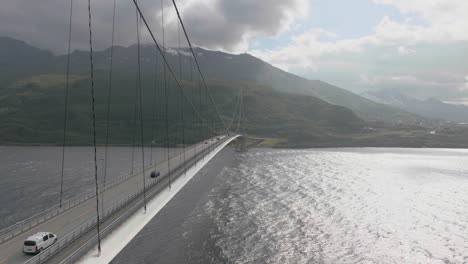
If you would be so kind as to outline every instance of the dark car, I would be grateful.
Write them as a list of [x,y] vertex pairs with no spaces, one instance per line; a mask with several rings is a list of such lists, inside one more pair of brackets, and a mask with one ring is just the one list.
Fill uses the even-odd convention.
[[158,171],[152,171],[150,175],[152,177],[150,178],[155,178],[159,176],[160,176],[160,172]]

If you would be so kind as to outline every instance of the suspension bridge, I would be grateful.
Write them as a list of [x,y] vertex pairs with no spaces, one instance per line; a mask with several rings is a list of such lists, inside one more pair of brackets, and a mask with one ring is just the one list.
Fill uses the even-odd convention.
[[[134,130],[132,141],[133,153],[141,149],[142,163],[141,168],[133,168],[133,159],[131,173],[121,177],[106,181],[109,140],[112,131],[110,125],[112,94],[113,64],[113,50],[114,46],[116,1],[113,1],[112,38],[109,65],[109,85],[105,87],[97,87],[94,82],[92,3],[88,0],[90,91],[91,99],[94,156],[93,161],[94,191],[83,193],[70,199],[64,199],[64,177],[67,141],[69,108],[69,86],[73,4],[74,0],[70,0],[68,44],[68,53],[66,69],[67,82],[64,93],[63,137],[61,159],[58,204],[52,205],[40,213],[31,216],[0,231],[0,264],[13,263],[108,263],[211,158],[223,148],[238,137],[243,113],[243,92],[240,87],[233,113],[222,115],[211,93],[195,54],[186,28],[175,0],[169,1],[177,18],[178,48],[175,49],[179,58],[178,67],[170,64],[167,58],[164,27],[164,7],[168,5],[161,0],[161,36],[156,36],[151,26],[137,0],[131,0],[136,11],[137,71],[135,90],[134,117]],[[140,47],[142,29],[147,32],[157,53],[160,65],[155,67],[155,74],[164,80],[156,84],[155,90],[153,103],[159,107],[152,107],[152,120],[144,119],[143,104]],[[99,179],[96,149],[97,139],[95,97],[96,89],[106,89],[107,99],[106,115],[104,170],[103,176]],[[57,235],[57,240],[51,245],[45,248],[39,248],[37,254],[24,254],[23,249],[24,239],[38,232],[51,232]],[[167,148],[167,156],[157,164],[150,156],[151,164],[145,164],[145,152],[155,146],[155,132],[161,133],[156,137],[165,139],[158,145]],[[190,70],[183,75],[181,38],[186,40],[185,50],[189,53]],[[175,110],[170,108],[170,94],[177,96]],[[183,87],[188,82],[190,91]],[[147,134],[148,126],[152,132]],[[141,141],[136,143],[138,136]],[[158,87],[161,93],[157,94]]]

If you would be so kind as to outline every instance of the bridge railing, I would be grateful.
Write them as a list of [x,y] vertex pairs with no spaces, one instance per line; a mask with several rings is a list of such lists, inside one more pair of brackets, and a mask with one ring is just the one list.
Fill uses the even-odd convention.
[[[41,212],[27,218],[19,222],[4,229],[0,230],[0,244],[28,230],[69,209],[74,207],[91,198],[95,196],[95,190],[91,190],[66,200],[61,203],[63,205],[57,204]],[[141,168],[133,174],[124,175],[115,179],[111,181],[104,187],[101,186],[98,190],[99,194],[137,175],[141,172]]]
[[[97,221],[97,217],[95,216],[89,220],[79,227],[71,232],[67,235],[59,240],[51,246],[46,249],[39,254],[29,260],[24,262],[29,264],[42,263],[48,259],[57,252],[61,249],[67,246],[85,233],[91,229],[96,226]],[[103,219],[106,219],[110,215],[127,204],[131,201],[137,196],[141,194],[143,188],[141,187],[138,191],[131,194],[114,204],[110,207],[106,209],[104,215]]]
[[[42,252],[29,260],[24,264],[32,264],[43,263],[60,250],[66,247],[81,236],[97,225],[97,217],[95,216],[89,220]],[[101,232],[101,236],[104,237],[136,211],[142,207],[143,200],[140,200],[112,222],[106,226],[104,228]],[[132,193],[109,207],[104,212],[103,219],[107,219],[114,213],[130,203],[132,201],[143,193],[144,189],[141,186],[136,192]],[[95,235],[77,250],[59,264],[72,263],[75,261],[96,244],[97,240],[97,235]],[[224,139],[203,150],[200,154],[204,155],[228,139],[224,137]],[[164,176],[153,180],[147,184],[148,188],[152,186],[163,179],[168,174],[167,172]],[[156,195],[160,191],[156,188],[148,193],[147,196],[150,199]],[[194,156],[190,159],[186,161],[190,166],[196,162],[196,156]],[[185,166],[182,164],[173,169],[175,170],[179,170],[179,175],[183,173],[180,170]]]
[[[143,205],[143,200],[139,200],[139,201],[112,222],[101,231],[101,238],[104,237],[110,233],[130,216],[140,209]],[[60,262],[60,264],[69,264],[74,263],[79,260],[82,256],[97,244],[98,238],[96,234],[76,250],[69,256]],[[203,150],[200,154],[205,155],[209,153],[218,146],[228,139],[227,137],[222,140]],[[198,162],[196,155],[189,160],[187,160],[188,166],[191,166]],[[150,199],[156,195],[158,190],[156,189],[151,191],[148,195]],[[179,170],[178,174],[181,175],[183,172],[183,166],[179,166],[176,170]]]
[[[6,241],[36,226],[69,209],[74,207],[95,196],[95,190],[91,190],[64,201],[61,206],[57,204],[41,212],[27,218],[15,224],[1,230],[0,231],[0,244],[2,244]],[[123,175],[111,181],[104,186],[99,187],[98,192],[99,194],[117,185],[138,175],[142,172],[141,168],[131,173]],[[150,166],[145,169],[146,170],[154,168],[168,160],[166,160]],[[197,143],[183,149],[187,150],[196,147]],[[171,159],[181,153],[175,153],[168,158]]]

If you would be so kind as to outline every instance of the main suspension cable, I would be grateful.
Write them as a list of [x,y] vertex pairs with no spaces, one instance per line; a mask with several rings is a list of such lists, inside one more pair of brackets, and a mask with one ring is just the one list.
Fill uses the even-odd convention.
[[[133,0],[134,5],[135,5],[137,10],[141,17],[141,18],[145,25],[154,43],[162,57],[163,60],[166,66],[174,81],[176,82],[178,89],[182,89],[182,87],[174,71],[171,67],[165,54],[165,52],[159,45],[156,39],[154,34],[151,29],[136,0]],[[193,103],[184,92],[182,92],[184,96],[193,109],[197,114],[200,118],[204,118],[198,112]]]
[[[188,44],[191,52],[194,58],[197,68],[205,86],[208,92],[209,92],[209,89],[203,74],[200,68],[200,66],[193,50],[192,45],[187,33],[186,29],[184,25],[180,14],[176,4],[174,0],[172,0],[173,5],[177,14],[180,24],[181,25],[185,35]],[[225,123],[220,114],[216,104],[210,92],[209,95],[210,100],[211,100],[214,107],[217,115],[220,120],[223,124],[225,128],[227,127]]]

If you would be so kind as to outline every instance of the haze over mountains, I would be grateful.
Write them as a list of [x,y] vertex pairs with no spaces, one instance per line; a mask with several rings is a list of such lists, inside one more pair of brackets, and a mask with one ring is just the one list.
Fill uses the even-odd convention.
[[[393,121],[400,119],[412,119],[416,117],[398,109],[377,103],[348,91],[319,80],[308,80],[281,70],[248,54],[235,55],[221,52],[205,50],[196,47],[198,59],[203,68],[203,72],[208,78],[238,81],[250,81],[271,87],[278,91],[296,94],[313,96],[333,104],[346,107],[354,111],[360,118],[374,120],[379,119]],[[54,56],[49,52],[35,48],[21,41],[3,37],[0,42],[3,61],[0,61],[0,67],[13,66],[13,70],[32,68],[39,65],[43,69],[45,64],[49,70],[60,72],[65,62],[66,56]],[[118,47],[114,50],[115,54],[116,67],[122,70],[132,68],[135,64],[136,46]],[[88,56],[86,52],[76,50],[72,55],[72,71],[80,72],[88,69]],[[95,57],[96,69],[107,69],[110,50],[97,51]],[[150,59],[155,53],[154,47],[144,45],[141,51],[143,63],[151,63]],[[173,49],[168,49],[168,58],[172,65],[177,65],[177,51]],[[188,66],[188,61],[184,60],[184,68]]]
[[424,100],[413,98],[404,94],[397,90],[384,89],[386,90],[373,91],[362,94],[365,97],[377,102],[399,108],[422,116],[428,118],[433,118],[442,119],[455,122],[468,123],[468,107],[462,104],[457,104],[445,103],[434,98],[429,98]]
[[[274,67],[248,54],[235,55],[196,48],[197,56],[212,93],[225,119],[229,120],[234,109],[239,89],[244,88],[244,105],[246,114],[244,122],[245,134],[277,138],[287,146],[322,146],[389,145],[390,141],[374,139],[387,137],[388,130],[378,134],[367,133],[368,121],[412,126],[410,130],[392,136],[406,141],[394,140],[397,145],[406,145],[411,137],[425,137],[426,130],[413,127],[430,122],[426,118],[389,105],[378,103],[343,89],[318,80],[307,80]],[[36,143],[55,144],[60,141],[63,127],[63,92],[65,84],[66,55],[55,56],[51,52],[38,49],[18,40],[0,36],[0,129],[3,143]],[[114,68],[111,129],[118,130],[111,138],[112,143],[127,144],[133,132],[134,120],[133,114],[136,78],[137,46],[127,47],[115,46],[114,51]],[[85,51],[75,51],[71,54],[70,103],[70,142],[86,145],[90,138],[89,105],[89,53]],[[159,115],[162,110],[161,92],[162,80],[161,61],[152,45],[142,45],[141,54],[144,118],[151,120],[152,108],[155,104]],[[96,74],[98,127],[98,139],[102,140],[109,70],[110,48],[94,53]],[[201,100],[194,91],[197,85],[196,74],[190,74],[190,67],[195,71],[186,50],[181,50],[181,74],[179,68],[179,52],[174,49],[165,49],[171,66],[183,80],[183,87],[187,94],[192,93],[194,101]],[[179,102],[173,86],[168,103],[174,108]],[[178,132],[177,127],[178,118],[175,107],[171,113],[175,124],[170,129],[176,136]],[[186,133],[195,140],[196,128]],[[151,121],[145,124],[146,129],[151,129]],[[208,117],[214,113],[203,113]],[[424,140],[417,143],[425,145]],[[162,125],[155,121],[158,128]]]

